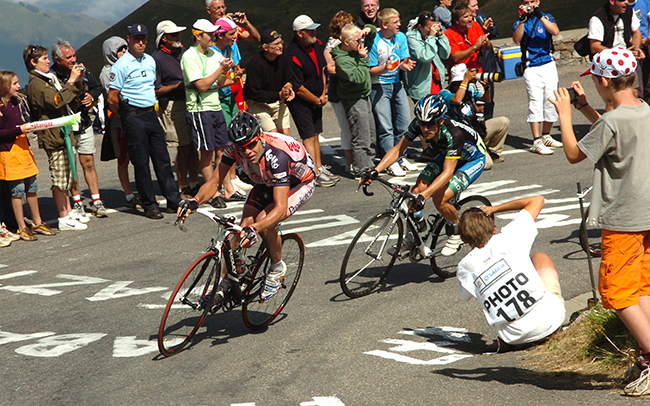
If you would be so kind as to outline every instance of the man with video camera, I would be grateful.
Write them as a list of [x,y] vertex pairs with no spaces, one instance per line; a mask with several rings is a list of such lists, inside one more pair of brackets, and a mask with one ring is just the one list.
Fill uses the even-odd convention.
[[483,139],[487,149],[485,170],[490,170],[494,162],[503,162],[505,158],[501,156],[506,137],[509,129],[509,120],[506,116],[495,117],[488,120],[484,120],[483,109],[484,105],[478,102],[488,103],[492,100],[489,89],[493,82],[499,79],[498,73],[478,73],[476,68],[469,69],[463,62],[452,67],[450,71],[451,75],[449,86],[441,91],[440,95],[447,105],[449,117],[465,123],[473,128]]
[[557,113],[548,99],[553,97],[553,91],[557,89],[559,80],[556,65],[551,54],[553,50],[553,43],[552,36],[559,35],[559,29],[552,15],[542,12],[540,8],[540,0],[521,0],[519,11],[520,19],[513,24],[513,41],[517,44],[521,44],[522,54],[522,65],[525,69],[523,75],[528,96],[529,106],[527,120],[530,124],[534,140],[531,148],[531,152],[542,155],[554,154],[552,148],[561,148],[563,144],[550,136],[550,131],[554,122],[558,120]]

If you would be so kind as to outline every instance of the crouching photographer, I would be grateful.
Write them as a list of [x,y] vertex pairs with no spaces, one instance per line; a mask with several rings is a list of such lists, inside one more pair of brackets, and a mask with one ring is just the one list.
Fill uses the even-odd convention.
[[558,118],[556,111],[548,99],[554,97],[552,92],[558,88],[558,75],[556,65],[551,54],[553,50],[553,42],[552,37],[559,34],[559,29],[552,15],[541,12],[539,0],[522,0],[518,9],[520,19],[513,24],[513,42],[521,45],[522,61],[519,65],[520,69],[524,69],[523,74],[529,103],[529,107],[527,120],[530,124],[533,137],[531,152],[543,155],[549,155],[553,153],[552,148],[562,148],[562,143],[552,138],[549,134],[553,124]]
[[494,162],[503,162],[502,151],[509,128],[509,118],[502,116],[484,120],[483,111],[484,105],[491,102],[491,95],[489,89],[493,82],[502,80],[498,73],[477,73],[477,69],[467,69],[466,65],[461,63],[454,66],[450,69],[451,76],[449,86],[441,91],[440,95],[447,105],[450,118],[464,122],[480,134],[488,150],[486,157],[486,163],[485,170],[490,170]]

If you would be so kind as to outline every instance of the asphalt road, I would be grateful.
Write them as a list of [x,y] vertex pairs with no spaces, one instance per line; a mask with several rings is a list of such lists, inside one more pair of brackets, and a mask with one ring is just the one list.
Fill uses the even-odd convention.
[[[189,220],[186,234],[173,227],[173,215],[154,221],[125,209],[113,163],[97,163],[105,205],[116,209],[105,219],[92,219],[86,232],[66,232],[30,243],[20,241],[0,250],[0,299],[3,303],[0,321],[0,405],[390,405],[615,404],[628,402],[616,392],[592,389],[588,382],[601,377],[576,374],[584,383],[568,384],[561,376],[534,372],[524,363],[524,353],[480,355],[483,345],[496,337],[484,319],[478,303],[460,301],[456,279],[443,280],[432,273],[428,264],[397,263],[379,292],[351,301],[341,293],[337,278],[347,243],[365,220],[388,205],[389,197],[377,184],[372,199],[356,192],[355,180],[344,179],[335,187],[317,190],[310,203],[283,225],[284,232],[299,231],[308,247],[303,274],[296,291],[282,315],[266,330],[253,334],[242,322],[240,310],[209,316],[191,348],[167,360],[157,353],[156,334],[167,296],[185,269],[202,253],[214,229],[209,219],[196,215]],[[590,291],[586,257],[578,246],[579,211],[575,183],[592,184],[592,168],[588,162],[570,166],[560,150],[551,156],[536,156],[527,151],[532,139],[525,119],[527,103],[522,79],[496,84],[497,115],[507,115],[511,121],[504,162],[485,172],[471,189],[496,203],[525,195],[543,194],[548,202],[538,220],[539,234],[533,250],[548,252],[556,262],[566,300]],[[344,172],[332,109],[326,108],[323,152],[336,173]],[[35,151],[41,171],[39,196],[45,219],[55,219],[44,153]],[[582,78],[592,105],[603,107],[588,78]],[[561,85],[566,87],[581,69],[561,69]],[[583,117],[576,117],[577,131],[583,135],[589,128]],[[242,204],[235,204],[219,212],[238,214]],[[414,182],[417,173],[395,181]],[[508,220],[503,216],[498,221],[501,226]]]

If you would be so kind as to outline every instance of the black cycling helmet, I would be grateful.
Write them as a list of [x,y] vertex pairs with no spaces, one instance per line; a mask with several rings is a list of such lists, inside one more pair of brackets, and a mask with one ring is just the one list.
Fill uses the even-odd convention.
[[244,145],[248,143],[259,135],[261,131],[260,121],[253,115],[245,111],[239,111],[232,119],[228,127],[228,139],[236,145]]
[[433,94],[422,97],[414,106],[414,114],[417,120],[421,122],[429,122],[442,120],[447,112],[447,107],[441,96]]

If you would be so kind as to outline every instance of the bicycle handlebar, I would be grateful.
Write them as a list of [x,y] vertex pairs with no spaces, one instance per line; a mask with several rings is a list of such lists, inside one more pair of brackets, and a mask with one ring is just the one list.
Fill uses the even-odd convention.
[[[387,181],[380,177],[375,180],[383,184],[397,193],[405,195],[408,199],[415,199],[417,196],[417,194],[414,194],[409,191],[409,187],[406,185],[401,185],[403,186],[393,184]],[[372,196],[375,194],[372,192],[368,192],[366,188],[370,185],[363,185],[363,193],[367,196]]]
[[[240,232],[244,229],[237,224],[233,222],[237,219],[233,216],[222,217],[211,212],[205,209],[198,208],[196,212],[204,215],[214,221],[214,222],[234,231]],[[182,229],[184,222],[183,218],[187,212],[188,208],[186,207],[182,207],[181,211],[176,219],[174,226],[178,225]]]

